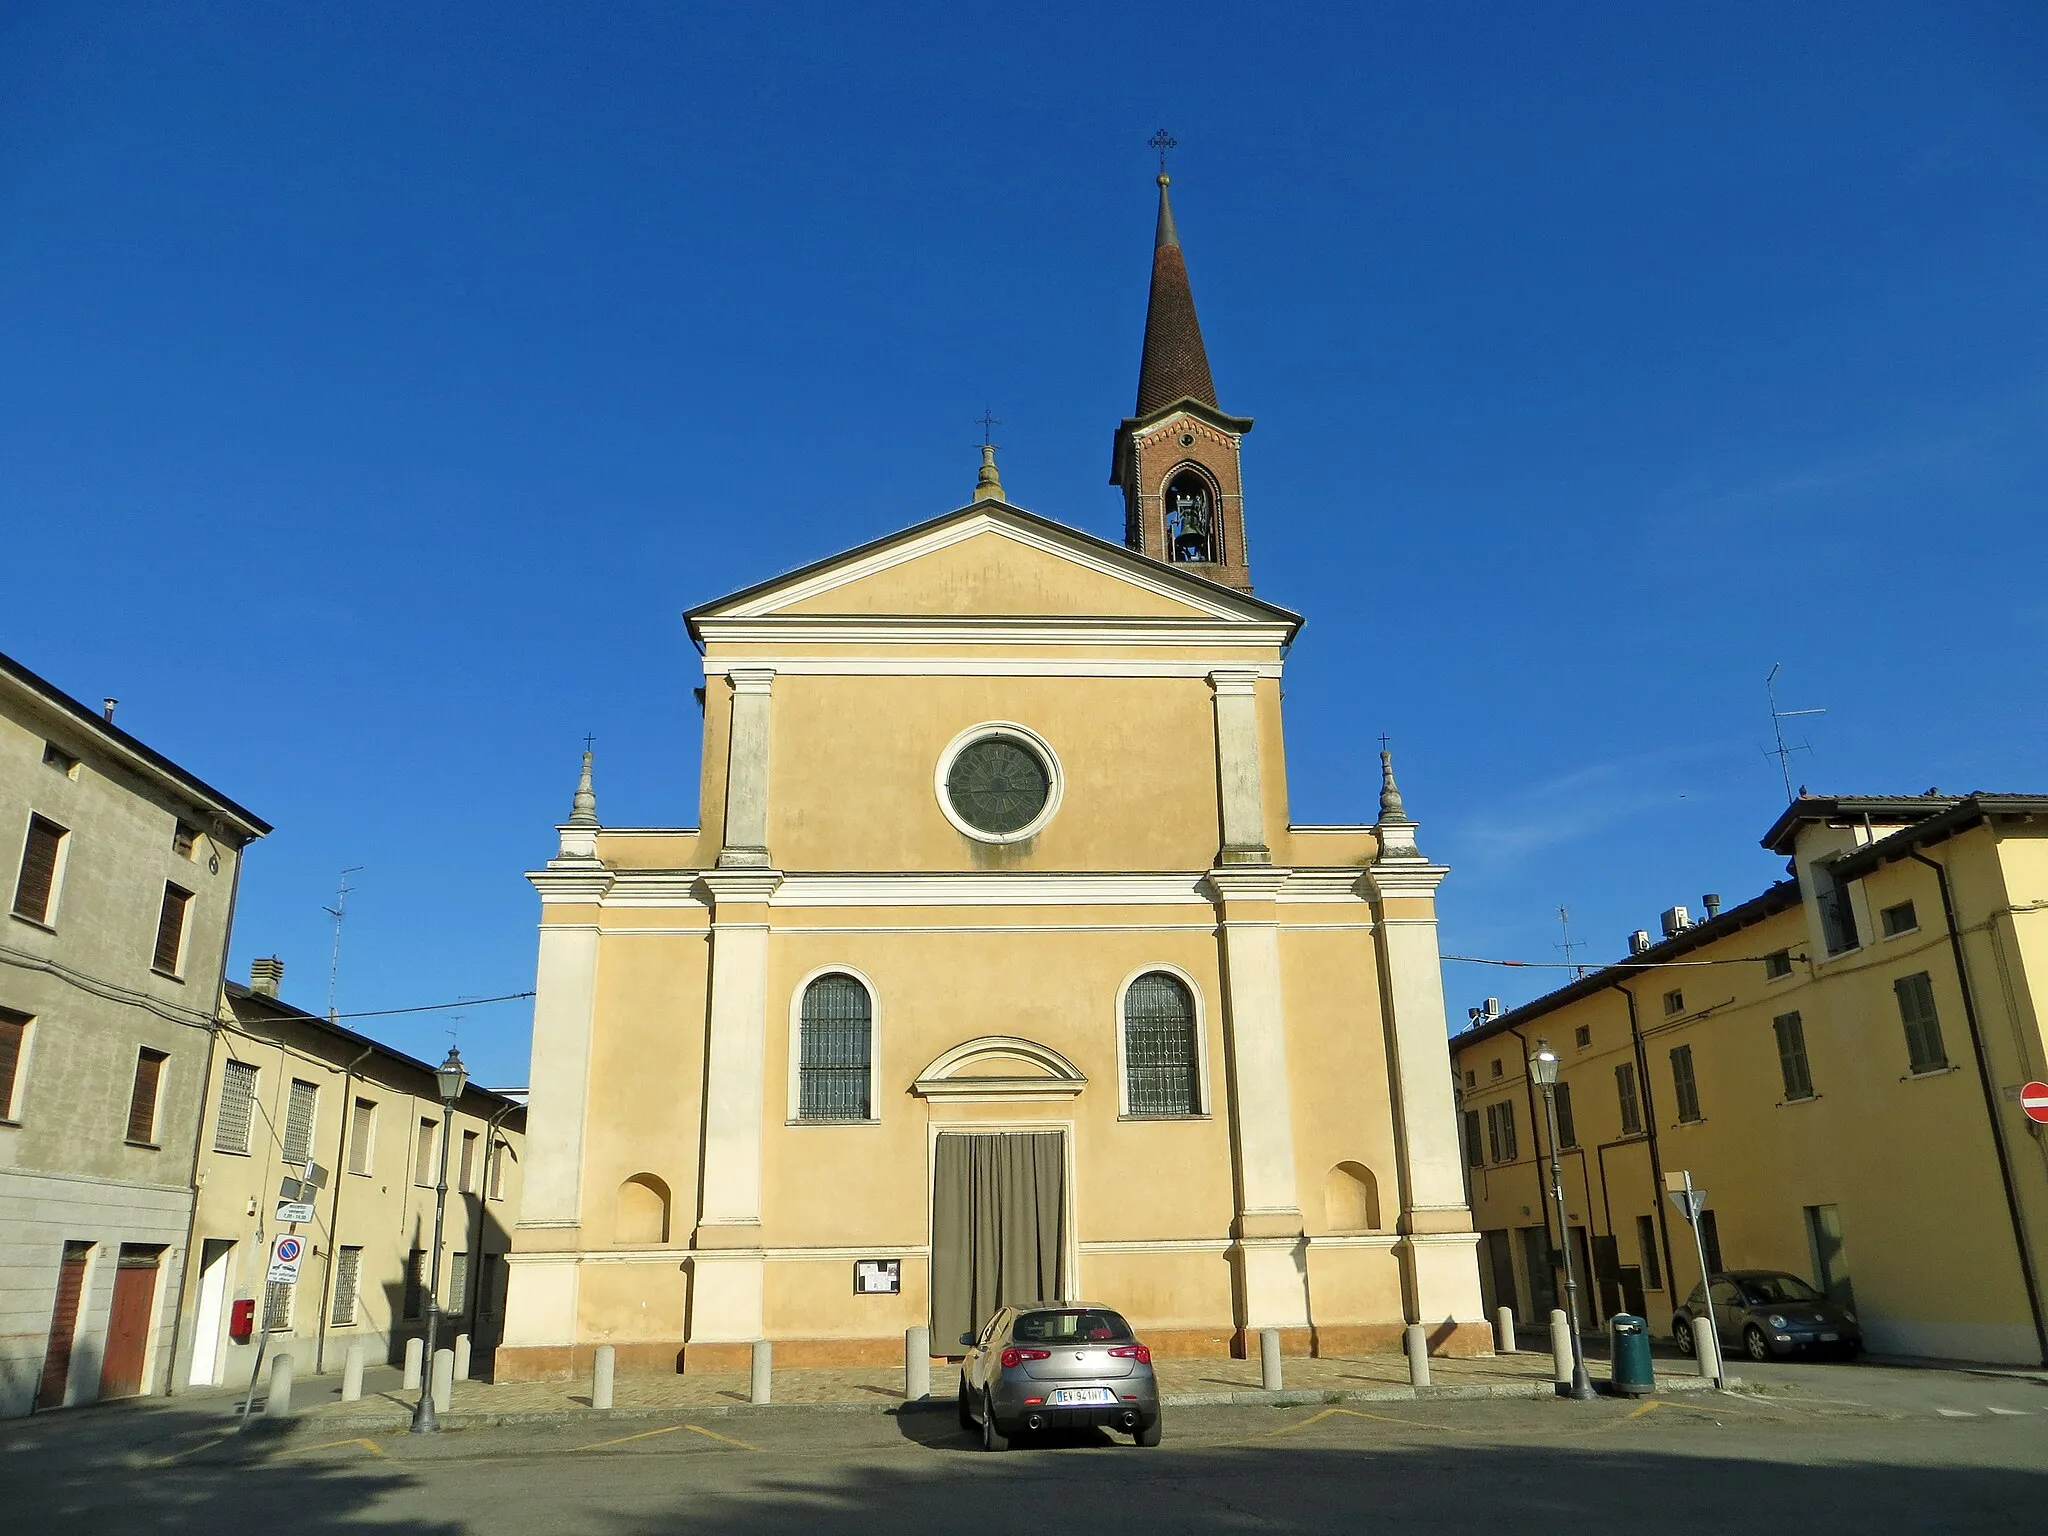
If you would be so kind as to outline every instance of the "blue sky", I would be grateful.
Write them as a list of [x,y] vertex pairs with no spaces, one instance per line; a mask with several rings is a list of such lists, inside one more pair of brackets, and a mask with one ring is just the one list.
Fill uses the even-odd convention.
[[[1783,804],[1762,687],[1772,663],[1812,751],[1793,770],[1818,791],[2043,790],[2048,463],[2048,9],[2034,4],[1460,5],[1008,7],[20,5],[0,15],[0,547],[11,570],[0,647],[82,698],[121,697],[121,722],[278,825],[247,866],[232,962],[281,953],[290,997],[323,1008],[336,875],[359,864],[338,993],[343,1010],[395,1007],[529,987],[537,904],[520,874],[549,855],[585,730],[599,735],[601,812],[614,823],[693,823],[698,735],[684,606],[959,504],[973,485],[979,412],[994,408],[1012,500],[1112,538],[1122,529],[1107,449],[1134,389],[1153,211],[1149,134],[1173,129],[1176,206],[1223,405],[1258,419],[1245,464],[1258,590],[1310,617],[1289,669],[1289,766],[1297,820],[1371,819],[1376,734],[1390,732],[1425,850],[1454,866],[1441,898],[1447,952],[1555,960],[1560,903],[1600,960],[1670,903],[1753,895],[1779,873],[1755,840]],[[461,1041],[486,1082],[524,1081],[526,1005],[470,1013]],[[1542,991],[1540,975],[1450,966],[1450,1007]],[[444,1022],[378,1025],[396,1044],[438,1055]]]

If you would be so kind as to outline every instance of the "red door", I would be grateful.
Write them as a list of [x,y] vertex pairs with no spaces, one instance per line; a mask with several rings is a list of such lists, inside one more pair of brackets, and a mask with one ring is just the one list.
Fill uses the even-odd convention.
[[135,1396],[144,1391],[143,1374],[155,1295],[160,1250],[123,1246],[119,1256],[100,1389],[102,1399]]
[[90,1244],[66,1242],[61,1264],[42,1378],[36,1401],[37,1408],[55,1408],[63,1405]]

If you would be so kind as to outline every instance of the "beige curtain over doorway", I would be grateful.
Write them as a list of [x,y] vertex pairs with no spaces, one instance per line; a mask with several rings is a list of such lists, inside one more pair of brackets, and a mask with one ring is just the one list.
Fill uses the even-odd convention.
[[960,1334],[978,1331],[1001,1306],[1061,1296],[1064,1162],[1062,1132],[1039,1133],[941,1134],[937,1139],[933,1197],[932,1346],[935,1353],[957,1353]]

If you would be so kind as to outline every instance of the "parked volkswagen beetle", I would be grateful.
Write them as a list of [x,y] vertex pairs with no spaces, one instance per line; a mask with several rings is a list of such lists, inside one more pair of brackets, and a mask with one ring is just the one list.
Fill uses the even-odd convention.
[[962,1334],[960,1342],[967,1350],[960,1373],[958,1413],[962,1428],[980,1432],[984,1449],[1001,1452],[1019,1432],[1099,1425],[1132,1434],[1138,1446],[1159,1446],[1164,1428],[1150,1351],[1117,1311],[1091,1302],[1041,1302],[1002,1308],[978,1335]]
[[[1724,1355],[1739,1347],[1754,1361],[1765,1362],[1777,1357],[1820,1353],[1852,1358],[1862,1350],[1862,1336],[1854,1313],[1830,1301],[1802,1278],[1780,1271],[1748,1270],[1716,1274],[1711,1281],[1714,1316]],[[1693,1329],[1705,1326],[1706,1290],[1698,1285],[1674,1314],[1673,1340],[1681,1354],[1691,1356],[1695,1349]]]

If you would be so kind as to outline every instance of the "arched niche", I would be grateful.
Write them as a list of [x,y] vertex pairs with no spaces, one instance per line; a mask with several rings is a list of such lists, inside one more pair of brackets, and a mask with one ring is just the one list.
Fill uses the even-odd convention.
[[1369,1168],[1357,1161],[1343,1161],[1331,1168],[1325,1178],[1325,1215],[1327,1227],[1336,1232],[1368,1232],[1381,1230],[1380,1205],[1377,1179]]
[[623,1246],[646,1246],[664,1244],[668,1241],[670,1205],[670,1191],[665,1182],[651,1173],[638,1173],[625,1180],[619,1187],[616,1210],[614,1242]]

